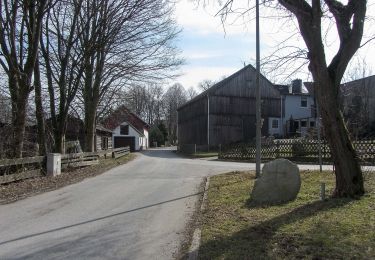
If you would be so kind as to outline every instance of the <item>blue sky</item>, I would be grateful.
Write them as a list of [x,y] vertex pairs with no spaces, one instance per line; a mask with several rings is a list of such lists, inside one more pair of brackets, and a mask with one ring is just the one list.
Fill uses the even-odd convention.
[[[182,52],[182,56],[186,59],[186,63],[181,69],[182,76],[175,80],[182,84],[186,89],[190,87],[196,87],[199,82],[205,79],[214,80],[220,79],[224,76],[228,76],[240,69],[246,64],[254,64],[255,56],[255,24],[254,20],[243,23],[240,19],[231,25],[227,23],[224,30],[219,17],[213,15],[219,10],[215,0],[209,2],[206,7],[196,5],[196,1],[186,0],[179,0],[176,5],[175,13],[178,24],[182,28],[182,32],[177,43]],[[261,57],[265,57],[274,51],[277,42],[289,37],[292,31],[296,31],[296,23],[290,22],[288,26],[280,27],[281,23],[279,20],[261,19]],[[285,83],[292,78],[301,78],[304,80],[310,80],[306,67],[299,73],[295,74],[289,78],[272,75],[264,75],[272,81],[279,83]],[[359,55],[366,58],[367,64],[372,67],[375,60],[374,42],[360,50]],[[327,38],[326,44],[330,49],[335,50],[337,41],[337,35],[333,35]],[[297,37],[289,39],[289,44],[304,47],[302,39]],[[368,35],[374,35],[375,30],[371,30],[371,27],[368,22],[366,29]],[[374,14],[374,5],[369,5],[368,13],[370,15]],[[327,49],[327,59],[330,60],[330,53],[334,54]],[[261,9],[261,15],[267,12]]]
[[205,79],[216,80],[232,74],[243,67],[244,62],[248,63],[255,52],[255,34],[248,32],[243,33],[243,28],[232,27],[226,26],[226,33],[225,33],[219,17],[214,17],[215,7],[210,6],[205,8],[201,6],[197,9],[195,4],[187,0],[180,0],[176,7],[176,14],[177,20],[183,31],[180,36],[178,43],[179,48],[184,52],[182,54],[187,63],[182,67],[181,71],[183,75],[177,79],[185,88],[196,87],[199,82]]

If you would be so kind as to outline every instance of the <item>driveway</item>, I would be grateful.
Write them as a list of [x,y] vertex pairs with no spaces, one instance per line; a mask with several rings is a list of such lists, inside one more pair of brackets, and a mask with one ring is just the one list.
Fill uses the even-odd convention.
[[0,259],[148,259],[170,259],[175,258],[184,236],[184,231],[195,210],[195,205],[199,197],[199,188],[205,176],[236,170],[256,169],[254,164],[180,158],[169,149],[156,149],[140,153],[137,159],[94,178],[87,179],[82,182],[6,205],[0,206]]

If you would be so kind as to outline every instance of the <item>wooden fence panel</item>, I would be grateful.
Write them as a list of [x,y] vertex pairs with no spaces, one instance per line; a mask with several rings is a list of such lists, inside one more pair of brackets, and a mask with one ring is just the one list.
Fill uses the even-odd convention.
[[99,163],[99,154],[96,152],[88,152],[84,153],[66,154],[61,156],[61,169],[72,168],[87,166],[94,165]]
[[32,170],[19,173],[16,173],[5,175],[0,176],[0,184],[2,184],[16,181],[30,178],[42,176],[43,174],[41,169],[34,169],[36,170]]
[[130,152],[130,147],[128,146],[124,147],[118,148],[113,149],[112,157],[116,159],[129,154]]
[[30,157],[11,159],[1,159],[0,162],[0,167],[4,167],[17,165],[21,165],[38,163],[42,163],[45,157],[46,156],[37,156],[35,157]]
[[42,170],[45,158],[44,156],[37,156],[35,157],[30,157],[11,159],[4,159],[0,160],[0,184],[2,184],[39,176],[43,175],[43,170]]

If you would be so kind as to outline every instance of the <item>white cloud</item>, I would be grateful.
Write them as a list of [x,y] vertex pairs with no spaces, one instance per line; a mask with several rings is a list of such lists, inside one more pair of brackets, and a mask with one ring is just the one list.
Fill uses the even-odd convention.
[[185,29],[183,30],[193,31],[196,33],[204,35],[206,34],[219,33],[224,35],[225,31],[227,35],[236,34],[244,34],[244,27],[237,25],[230,25],[226,24],[224,29],[223,25],[219,16],[215,16],[220,8],[216,1],[210,1],[205,7],[202,3],[198,4],[196,2],[187,0],[179,0],[176,5],[175,16],[176,14],[177,22]]
[[221,57],[224,55],[222,52],[216,51],[208,51],[200,50],[197,50],[193,51],[184,51],[183,53],[186,58],[187,56],[189,60],[196,60],[209,59]]
[[238,70],[242,68],[240,67],[219,67],[221,66],[215,67],[209,67],[201,66],[203,67],[198,67],[194,66],[196,67],[185,67],[182,71],[183,75],[176,79],[176,81],[181,83],[186,89],[190,87],[197,87],[198,83],[205,79],[214,80],[214,81],[219,80],[224,76],[229,76],[236,72]]

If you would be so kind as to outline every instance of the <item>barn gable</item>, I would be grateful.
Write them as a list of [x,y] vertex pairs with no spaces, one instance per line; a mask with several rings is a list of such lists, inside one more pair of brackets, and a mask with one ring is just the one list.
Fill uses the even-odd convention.
[[[181,106],[178,110],[178,127],[179,144],[192,144],[218,146],[216,145],[251,140],[255,135],[255,93],[256,71],[254,67],[248,65],[234,74],[213,86],[190,101]],[[261,75],[260,81],[262,101],[262,115],[265,119],[269,117],[280,117],[280,93],[274,85]],[[268,130],[268,120],[264,120],[265,123],[261,131],[266,134]]]

